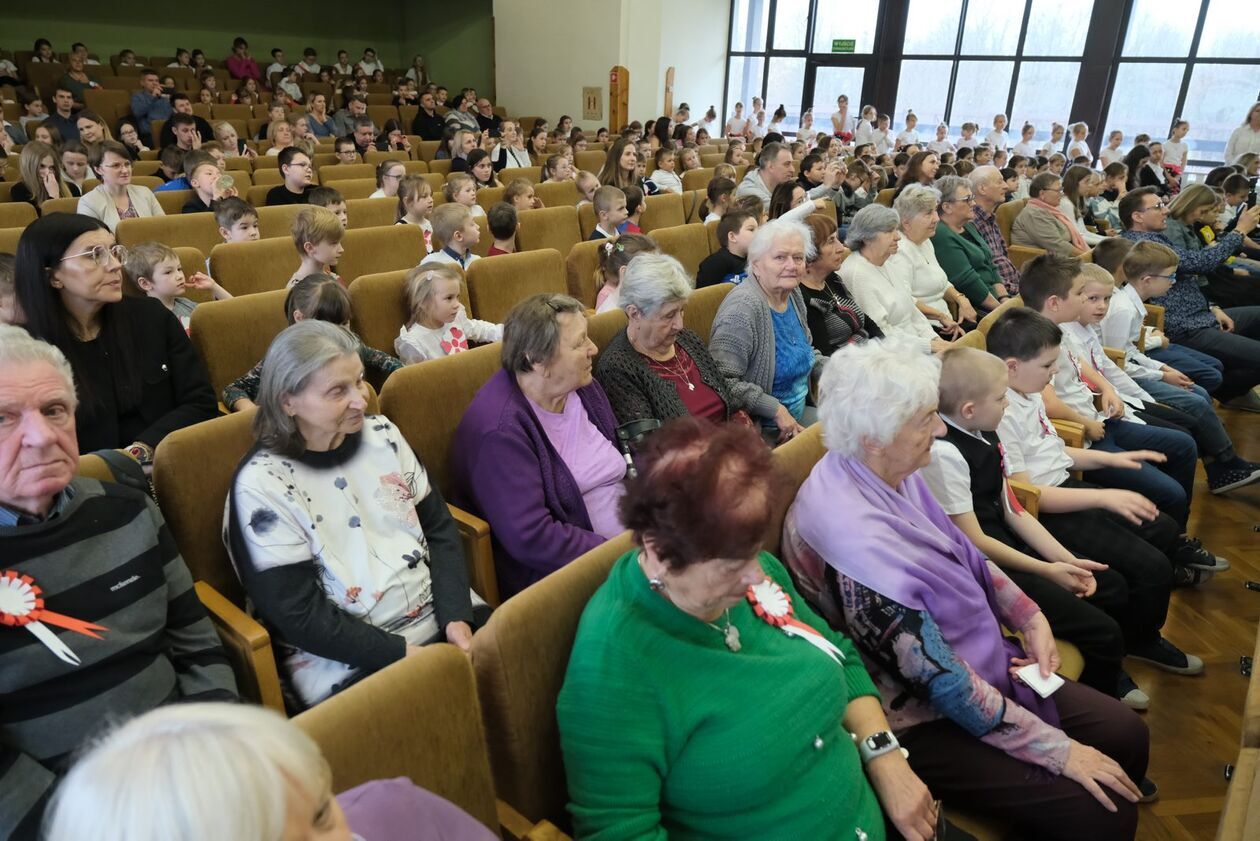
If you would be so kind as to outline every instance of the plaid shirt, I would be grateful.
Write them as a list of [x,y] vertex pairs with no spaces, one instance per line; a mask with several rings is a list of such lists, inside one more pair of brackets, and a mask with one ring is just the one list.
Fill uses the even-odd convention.
[[992,255],[994,264],[1009,295],[1019,295],[1019,273],[1010,260],[1006,243],[1003,239],[994,214],[989,213],[977,204],[974,206],[974,224],[984,239]]

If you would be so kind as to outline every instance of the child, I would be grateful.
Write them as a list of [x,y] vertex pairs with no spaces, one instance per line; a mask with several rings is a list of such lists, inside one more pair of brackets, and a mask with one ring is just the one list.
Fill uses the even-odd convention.
[[999,173],[1004,182],[1004,186],[1007,202],[1015,197],[1018,191],[1020,186],[1018,174],[1013,168],[1000,168]]
[[1006,150],[1010,147],[1009,136],[1005,129],[1007,125],[1007,118],[1005,114],[996,114],[993,119],[993,129],[988,133],[984,139],[991,149],[995,150]]
[[1010,168],[1015,171],[1017,179],[1017,186],[1014,195],[1016,199],[1028,198],[1031,181],[1027,174],[1029,158],[1022,155],[1016,154],[1011,157],[1010,164]]
[[1029,158],[1036,155],[1036,149],[1033,143],[1033,139],[1035,132],[1035,127],[1032,123],[1025,122],[1021,129],[1021,138],[1019,143],[1015,144],[1012,150],[1012,154]]
[[312,184],[313,170],[310,157],[299,149],[291,146],[281,151],[278,157],[278,164],[284,181],[267,192],[266,206],[300,204],[308,204],[310,191],[314,188]]
[[341,280],[335,272],[336,263],[344,251],[341,241],[346,231],[341,222],[333,212],[325,208],[307,206],[302,209],[294,220],[291,230],[294,244],[301,258],[300,266],[288,282],[289,289],[301,278],[314,274],[328,274]]
[[158,300],[178,318],[185,331],[189,331],[190,319],[196,303],[180,295],[188,285],[198,289],[210,291],[215,301],[233,297],[207,275],[199,272],[186,280],[178,255],[172,248],[156,242],[138,244],[130,249],[123,268],[125,277],[140,293]]
[[721,246],[718,250],[704,259],[699,265],[696,278],[696,287],[701,288],[727,282],[739,284],[747,277],[747,250],[759,225],[760,214],[737,206],[728,210],[722,217],[717,226],[717,237]]
[[15,256],[7,253],[0,253],[0,324],[20,325],[24,320],[20,316],[16,300],[15,285]]
[[645,198],[644,191],[634,186],[622,187],[625,198],[626,218],[616,229],[619,234],[631,233],[636,234],[642,233],[639,223],[645,206]]
[[473,177],[465,173],[456,173],[449,177],[444,187],[444,194],[448,203],[455,203],[467,207],[473,217],[485,217],[485,211],[476,202],[476,185]]
[[394,158],[388,158],[378,163],[375,171],[376,189],[368,198],[391,198],[396,197],[398,184],[406,174],[406,170],[402,161]]
[[595,278],[599,290],[597,294],[597,314],[612,311],[620,308],[618,291],[628,265],[635,256],[642,253],[659,253],[657,246],[651,238],[641,234],[623,234],[605,242],[598,248],[598,265]]
[[[1197,453],[1194,441],[1184,429],[1155,427],[1148,416],[1126,410],[1123,400],[1107,380],[1090,364],[1087,350],[1071,334],[1064,334],[1060,343],[1057,370],[1043,397],[1049,417],[1083,424],[1087,445],[1093,449],[1120,454],[1146,453],[1149,457],[1138,469],[1104,468],[1093,474],[1100,484],[1132,490],[1148,498],[1174,519],[1183,531],[1188,517]],[[1024,304],[1059,325],[1077,321],[1083,305],[1084,276],[1079,259],[1043,254],[1025,265],[1019,283]],[[1225,564],[1183,537],[1177,550],[1182,565],[1214,571]],[[1095,392],[1099,392],[1102,409],[1095,407]]]
[[572,180],[573,174],[572,165],[566,154],[557,153],[549,156],[541,168],[540,176],[542,183],[561,183]]
[[183,205],[181,213],[212,212],[212,202],[235,194],[235,186],[229,186],[232,181],[231,177],[224,174],[209,153],[196,150],[185,156],[185,174],[194,193]]
[[454,263],[465,270],[480,257],[470,252],[471,248],[480,241],[480,229],[467,206],[457,202],[449,202],[435,208],[432,215],[433,236],[443,244],[442,249],[432,252],[421,261],[421,265],[432,263]]
[[937,125],[934,140],[928,143],[927,148],[931,151],[936,152],[939,156],[948,153],[953,153],[956,147],[949,139],[949,128],[946,123],[942,122]]
[[[976,123],[968,121],[963,123],[960,128],[961,134],[960,138],[957,143],[955,151],[960,152],[964,149],[973,149],[979,142],[975,136],[979,126]],[[962,158],[960,153],[960,159]]]
[[701,207],[701,213],[704,217],[704,222],[707,223],[720,220],[727,211],[734,197],[737,186],[732,179],[721,177],[714,177],[709,183],[706,192],[706,200]]
[[1155,379],[1148,389],[1139,384],[1107,356],[1100,338],[1100,326],[1115,292],[1114,279],[1103,267],[1086,263],[1080,268],[1087,278],[1082,293],[1084,301],[1078,321],[1062,325],[1064,331],[1077,339],[1086,349],[1091,365],[1107,379],[1130,407],[1186,428],[1195,438],[1211,492],[1221,494],[1260,480],[1260,466],[1239,458],[1206,392],[1196,387],[1185,389]]
[[225,243],[256,241],[260,238],[259,218],[256,210],[244,200],[237,197],[229,197],[218,201],[213,210],[218,230]]
[[985,143],[981,143],[974,148],[973,160],[976,167],[991,165],[993,161],[993,149]]
[[[395,351],[404,364],[413,364],[466,351],[470,342],[485,343],[502,341],[503,325],[469,318],[460,300],[462,273],[454,265],[430,263],[413,268],[406,277],[404,291],[411,317],[395,341]],[[495,205],[511,210],[510,205]]]
[[348,214],[346,201],[337,189],[324,186],[312,189],[308,196],[308,205],[327,208],[336,215],[344,228],[348,229]]
[[426,255],[431,254],[433,250],[432,244],[433,226],[429,219],[434,206],[432,186],[421,174],[409,174],[400,181],[398,192],[398,218],[395,224],[413,224],[421,227],[424,237]]
[[702,168],[698,148],[686,147],[679,154],[680,168],[683,173],[693,170]]
[[1089,131],[1088,125],[1083,122],[1076,122],[1071,127],[1071,141],[1068,146],[1066,159],[1074,159],[1080,156],[1091,156],[1091,152],[1087,144],[1087,139]]
[[[953,347],[942,353],[938,412],[945,425],[945,436],[932,441],[930,464],[920,471],[934,497],[962,532],[1043,610],[1057,635],[1078,645],[1086,663],[1079,681],[1108,695],[1118,694],[1124,639],[1118,622],[1128,622],[1126,598],[1115,598],[1126,586],[1120,574],[1095,561],[1077,557],[1050,534],[1043,525],[1019,505],[1003,473],[1003,458],[996,431],[1007,406],[1008,374],[1003,360],[975,348]],[[1147,705],[1150,698],[1134,696],[1131,700]]]
[[593,203],[595,193],[601,187],[598,177],[594,174],[587,171],[579,171],[576,176],[575,183],[579,196],[579,200],[576,206],[580,207],[585,204],[589,204]]
[[875,146],[875,155],[881,155],[889,153],[893,147],[893,141],[890,135],[889,128],[891,120],[887,114],[879,114],[876,127],[872,133],[870,142]]
[[655,168],[649,179],[655,183],[661,192],[683,193],[683,189],[681,180],[674,170],[675,170],[677,156],[674,150],[668,147],[663,147],[654,154]]
[[[286,319],[290,325],[303,320],[319,320],[342,326],[348,330],[351,319],[351,304],[349,294],[334,275],[314,274],[303,278],[290,288],[284,303]],[[231,411],[236,412],[252,407],[260,387],[263,361],[259,361],[251,370],[227,386],[222,394],[222,401]],[[360,343],[358,349],[365,372],[376,381],[383,381],[388,375],[402,367],[402,363],[394,357]]]
[[617,236],[620,224],[627,219],[627,194],[617,187],[606,185],[598,188],[594,195],[593,204],[598,224],[588,237],[588,241],[604,238],[612,238]]
[[542,208],[544,204],[536,197],[534,186],[527,178],[521,177],[512,180],[506,188],[503,200],[513,206],[517,211],[521,211]]
[[735,166],[727,163],[722,163],[714,167],[714,178],[726,178],[737,182],[737,172]]
[[355,164],[359,162],[359,158],[353,137],[348,136],[340,137],[334,142],[334,151],[337,164]]
[[1114,130],[1108,133],[1108,145],[1100,151],[1099,160],[1104,168],[1114,163],[1120,162],[1124,160],[1125,155],[1120,151],[1120,147],[1123,141],[1123,132],[1119,130]]
[[516,251],[515,239],[518,223],[518,218],[516,209],[513,205],[506,202],[499,202],[492,206],[487,214],[488,227],[495,240],[487,252],[487,257],[513,253]]
[[896,148],[901,149],[912,144],[918,144],[920,140],[919,134],[916,129],[917,123],[917,117],[912,111],[907,113],[905,120],[905,128],[896,136]]

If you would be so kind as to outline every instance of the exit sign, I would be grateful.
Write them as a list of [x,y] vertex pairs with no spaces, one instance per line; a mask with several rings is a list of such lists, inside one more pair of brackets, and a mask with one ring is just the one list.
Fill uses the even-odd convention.
[[855,53],[855,39],[832,39],[831,53]]

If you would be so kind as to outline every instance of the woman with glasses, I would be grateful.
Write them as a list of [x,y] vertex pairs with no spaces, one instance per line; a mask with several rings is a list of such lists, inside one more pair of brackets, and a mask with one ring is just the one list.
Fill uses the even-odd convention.
[[132,172],[132,162],[126,148],[118,141],[102,141],[92,152],[90,163],[102,183],[82,197],[78,204],[77,213],[101,221],[111,233],[121,219],[166,215],[152,192],[149,188],[131,184]]
[[101,221],[82,215],[56,213],[40,218],[26,228],[18,244],[15,271],[16,295],[30,335],[59,347],[71,364],[79,393],[76,421],[80,452],[117,448],[147,468],[158,443],[171,431],[211,418],[216,414],[215,399],[201,363],[178,319],[155,298],[122,296],[122,264],[128,254]]
[[1012,225],[1011,236],[1012,244],[1040,248],[1052,254],[1069,257],[1079,256],[1089,251],[1089,247],[1075,224],[1074,219],[1068,217],[1059,204],[1064,194],[1062,178],[1056,174],[1048,172],[1039,174],[1032,180],[1029,191],[1029,200]]
[[954,288],[963,293],[977,313],[992,310],[1009,296],[992,253],[984,236],[974,222],[976,200],[970,180],[959,176],[944,176],[933,184],[941,196],[939,207],[939,221],[930,239],[938,262]]

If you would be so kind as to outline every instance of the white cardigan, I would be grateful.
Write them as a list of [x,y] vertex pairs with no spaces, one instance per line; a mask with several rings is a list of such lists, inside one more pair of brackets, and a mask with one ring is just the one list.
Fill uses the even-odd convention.
[[853,252],[842,263],[839,272],[841,279],[857,304],[879,326],[886,336],[898,335],[909,340],[924,353],[931,353],[931,340],[937,337],[928,319],[917,309],[908,280],[890,259],[877,268],[857,252]]
[[[119,214],[112,196],[106,192],[106,187],[102,183],[80,198],[77,207],[77,213],[101,220],[113,233],[119,222]],[[149,188],[136,185],[128,185],[127,189],[129,200],[141,217],[163,216],[165,214],[154,194]]]

